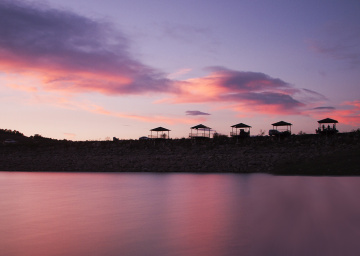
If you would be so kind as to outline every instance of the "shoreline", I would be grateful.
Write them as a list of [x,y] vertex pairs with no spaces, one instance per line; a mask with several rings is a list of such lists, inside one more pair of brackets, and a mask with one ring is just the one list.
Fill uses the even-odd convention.
[[345,133],[329,137],[325,137],[317,135],[294,135],[287,138],[281,139],[266,136],[246,138],[237,142],[228,138],[223,138],[200,141],[184,139],[176,140],[118,141],[89,141],[83,142],[61,141],[47,141],[14,145],[0,145],[0,171],[53,172],[136,172],[174,173],[178,172],[191,173],[265,173],[277,175],[356,176],[360,175],[360,138],[359,133]]

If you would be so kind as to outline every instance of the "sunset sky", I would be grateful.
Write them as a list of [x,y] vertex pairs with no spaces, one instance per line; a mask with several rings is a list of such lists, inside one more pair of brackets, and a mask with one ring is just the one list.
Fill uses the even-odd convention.
[[328,117],[339,120],[338,130],[343,133],[360,127],[360,1],[338,0],[269,1],[265,0],[185,0],[181,1],[157,0],[60,0],[34,1],[0,0],[0,103],[1,129],[18,130],[28,136],[36,134],[57,139],[86,140],[103,140],[107,138],[134,139],[151,134],[150,129],[160,126],[170,129],[171,138],[189,137],[190,127],[201,123],[210,127],[217,132],[228,135],[231,130],[230,126],[241,122],[252,126],[251,133],[256,136],[261,130],[267,131],[272,128],[271,124],[282,120],[293,124],[292,132],[314,133],[318,125],[316,121]]

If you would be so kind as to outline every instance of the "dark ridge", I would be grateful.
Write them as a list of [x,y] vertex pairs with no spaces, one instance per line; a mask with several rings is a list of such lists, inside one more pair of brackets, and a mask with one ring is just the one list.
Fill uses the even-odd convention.
[[177,172],[210,173],[266,173],[280,175],[360,175],[360,130],[348,133],[341,133],[331,136],[324,136],[312,134],[292,135],[284,138],[264,136],[241,138],[237,140],[224,136],[216,136],[212,139],[204,140],[185,139],[141,140],[87,141],[56,140],[38,135],[27,137],[19,133],[14,134],[10,133],[0,134],[0,141],[11,138],[18,142],[13,144],[0,144],[0,171],[11,171],[82,172]]

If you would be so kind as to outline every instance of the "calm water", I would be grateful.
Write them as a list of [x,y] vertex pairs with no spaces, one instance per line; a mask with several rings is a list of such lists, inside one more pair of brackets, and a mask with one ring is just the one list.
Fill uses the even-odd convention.
[[110,174],[88,173],[12,173],[0,172],[0,255],[13,256],[43,256],[140,255],[195,255],[199,256],[230,255],[360,255],[360,178],[348,177],[278,177],[266,175],[216,174]]

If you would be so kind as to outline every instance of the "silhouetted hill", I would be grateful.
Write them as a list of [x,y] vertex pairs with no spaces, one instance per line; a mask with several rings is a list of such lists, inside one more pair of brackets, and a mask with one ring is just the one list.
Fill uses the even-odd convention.
[[28,137],[18,134],[6,133],[7,138],[13,136],[22,141],[17,144],[5,145],[0,143],[0,171],[28,171],[105,172],[211,172],[226,173],[230,172],[247,173],[269,173],[283,175],[360,175],[360,130],[355,132],[338,134],[333,136],[309,135],[295,135],[280,139],[275,137],[263,136],[233,140],[224,136],[215,139],[201,140],[180,139],[176,140],[142,140],[94,141],[79,141],[55,140],[43,137],[39,135]]
[[41,141],[46,142],[44,141],[50,142],[54,142],[59,141],[54,139],[44,137],[38,134],[36,134],[33,136],[28,137],[26,136],[22,133],[16,130],[4,129],[0,129],[0,142],[3,143],[6,139],[10,139],[14,140],[20,144],[25,144],[39,142]]
[[14,130],[4,129],[0,129],[0,141],[1,143],[7,139],[12,139],[21,142],[26,142],[30,139],[28,137],[24,136],[21,132]]

